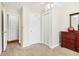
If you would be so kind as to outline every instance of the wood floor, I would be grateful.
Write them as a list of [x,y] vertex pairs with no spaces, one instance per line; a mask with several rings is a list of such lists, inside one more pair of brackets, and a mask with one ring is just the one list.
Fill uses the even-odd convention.
[[8,44],[8,46],[5,52],[2,53],[1,56],[79,56],[79,53],[72,51],[71,50],[59,47],[57,47],[53,49],[52,49],[47,46],[43,44],[35,44],[24,48],[20,47],[17,43],[12,43]]

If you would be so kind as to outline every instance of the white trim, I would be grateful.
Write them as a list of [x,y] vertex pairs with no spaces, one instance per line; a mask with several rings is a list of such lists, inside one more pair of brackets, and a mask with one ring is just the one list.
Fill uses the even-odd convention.
[[53,49],[54,48],[60,45],[58,44],[52,46],[48,46]]
[[41,44],[39,41],[38,43],[34,43],[30,44],[29,43],[26,45],[21,46],[24,47],[22,48],[26,47],[36,44],[40,43]]

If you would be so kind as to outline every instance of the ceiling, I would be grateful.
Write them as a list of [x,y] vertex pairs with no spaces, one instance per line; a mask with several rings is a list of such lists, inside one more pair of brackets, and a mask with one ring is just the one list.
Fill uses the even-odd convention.
[[5,7],[18,8],[19,9],[20,8],[24,5],[29,6],[33,6],[34,8],[34,6],[40,9],[44,8],[46,4],[50,3],[48,2],[4,2],[2,3]]

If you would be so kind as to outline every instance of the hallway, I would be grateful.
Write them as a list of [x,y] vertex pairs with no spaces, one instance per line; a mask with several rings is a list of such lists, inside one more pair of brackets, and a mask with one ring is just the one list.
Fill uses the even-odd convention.
[[39,44],[34,44],[30,46],[24,48],[20,47],[17,43],[12,43],[8,44],[8,46],[5,52],[2,53],[1,56],[79,56],[79,53],[77,53],[73,51],[63,48],[59,47],[57,47],[53,49],[52,49],[47,46],[43,44],[37,43]]

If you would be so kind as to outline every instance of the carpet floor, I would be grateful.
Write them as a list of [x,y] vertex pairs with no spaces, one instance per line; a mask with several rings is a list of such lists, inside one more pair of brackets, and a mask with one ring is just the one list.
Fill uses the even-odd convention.
[[2,52],[1,56],[79,56],[79,53],[73,51],[65,48],[63,48],[59,46],[53,49],[50,48],[46,45],[38,43],[39,44],[34,44],[30,46],[24,48],[20,47],[17,43],[12,43],[8,44],[8,46],[5,52]]

